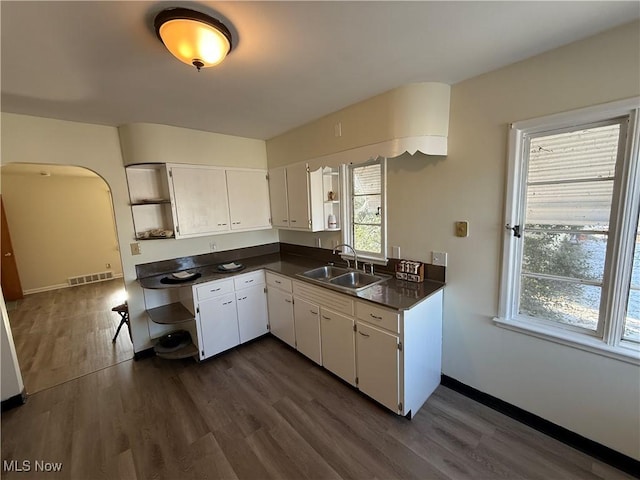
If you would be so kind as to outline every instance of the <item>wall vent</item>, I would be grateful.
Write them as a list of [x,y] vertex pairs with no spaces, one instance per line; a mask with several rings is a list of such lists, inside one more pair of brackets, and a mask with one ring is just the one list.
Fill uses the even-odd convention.
[[114,278],[113,272],[109,271],[104,271],[106,272],[101,272],[84,275],[73,277],[68,277],[68,284],[71,286],[84,285],[82,284],[94,283],[109,280]]

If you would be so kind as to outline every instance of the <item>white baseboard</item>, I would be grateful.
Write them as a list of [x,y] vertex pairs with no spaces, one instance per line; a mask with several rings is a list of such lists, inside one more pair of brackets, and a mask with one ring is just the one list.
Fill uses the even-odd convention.
[[[61,284],[52,285],[31,289],[27,289],[23,291],[23,295],[28,295],[65,288],[69,288],[72,286],[66,283]],[[113,274],[113,279],[119,278],[123,278],[123,273]],[[94,283],[99,283],[98,281]]]

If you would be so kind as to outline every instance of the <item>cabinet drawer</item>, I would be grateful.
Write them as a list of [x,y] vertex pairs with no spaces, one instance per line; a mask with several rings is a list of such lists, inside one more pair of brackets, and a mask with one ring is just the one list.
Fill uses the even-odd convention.
[[282,290],[288,292],[292,292],[292,283],[291,279],[278,275],[274,274],[270,272],[267,272],[266,277],[267,286],[271,286]]
[[197,299],[200,301],[217,296],[234,292],[233,280],[230,279],[228,280],[209,282],[195,287]]
[[333,310],[353,317],[354,309],[354,300],[349,296],[332,291],[322,287],[316,287],[305,282],[293,281],[293,293],[296,298],[304,298],[315,303],[323,306],[327,306]]
[[395,311],[381,308],[375,306],[367,303],[357,302],[356,305],[356,317],[361,320],[399,334],[399,313]]
[[257,271],[245,274],[239,275],[233,278],[235,290],[256,286],[259,285],[264,285],[265,281],[264,276],[264,271],[262,270]]

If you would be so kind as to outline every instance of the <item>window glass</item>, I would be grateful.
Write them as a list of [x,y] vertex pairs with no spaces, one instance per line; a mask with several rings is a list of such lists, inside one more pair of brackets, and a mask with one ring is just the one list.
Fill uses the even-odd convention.
[[626,314],[624,322],[622,339],[640,343],[640,234],[636,227],[636,236],[633,260],[632,274],[631,278],[629,294],[627,303]]
[[530,139],[528,151],[528,167],[525,199],[526,205],[523,235],[519,313],[529,316],[565,325],[582,328],[593,332],[597,331],[600,324],[600,305],[605,267],[620,130],[620,124],[615,124],[579,129],[563,133],[537,136]]

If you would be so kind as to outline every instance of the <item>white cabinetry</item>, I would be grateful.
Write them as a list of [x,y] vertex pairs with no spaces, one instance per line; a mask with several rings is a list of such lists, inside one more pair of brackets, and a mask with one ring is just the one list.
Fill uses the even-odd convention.
[[398,336],[377,328],[373,327],[361,322],[357,322],[357,330],[356,339],[358,386],[360,390],[390,409],[396,411],[399,404],[399,341]]
[[382,307],[363,301],[356,301],[357,333],[357,368],[358,388],[364,393],[400,415],[415,414],[440,383],[441,371],[442,331],[442,304],[443,294],[440,290],[408,310],[398,311]]
[[269,318],[270,330],[272,334],[286,343],[295,348],[295,332],[292,287],[291,280],[282,276],[268,272],[266,273],[267,287],[268,313]]
[[[310,172],[307,164],[301,163],[290,166],[273,169],[269,173],[269,183],[273,226],[297,230],[312,231],[335,230],[340,229],[340,169],[322,168]],[[328,219],[331,213],[336,219],[336,225],[329,227]]]
[[322,365],[321,348],[320,319],[320,306],[302,298],[294,297],[294,315],[296,339],[296,346],[297,350],[318,364]]
[[229,230],[229,213],[225,172],[224,169],[214,167],[168,164],[174,215],[176,226],[176,238],[185,238],[217,233]]
[[271,228],[270,219],[271,215],[269,205],[269,189],[266,170],[232,170],[226,169],[226,175],[230,216],[230,230],[251,230]]
[[200,359],[208,358],[240,344],[239,336],[235,294],[233,287],[233,279],[209,282],[193,287],[196,301],[196,308],[198,331],[198,339]]
[[281,167],[270,170],[268,175],[268,179],[270,195],[270,201],[272,220],[273,227],[279,227],[284,228],[289,227],[289,216],[287,190],[287,171],[285,167]]
[[127,166],[126,170],[132,211],[137,239],[175,238],[180,239],[238,231],[245,231],[271,228],[269,204],[269,188],[265,169],[229,169],[200,165],[172,164],[141,164]]
[[240,343],[243,343],[268,333],[268,328],[267,300],[266,295],[264,271],[259,271],[241,275],[234,277],[234,285],[236,293],[236,302],[237,308]]
[[263,269],[223,280],[219,280],[198,284],[192,287],[197,321],[197,334],[200,360],[217,354],[265,334],[268,332],[268,321],[264,274]]
[[323,366],[327,369],[352,385],[356,385],[355,341],[354,336],[354,319],[348,316],[333,311],[328,308],[321,307],[321,329]]

